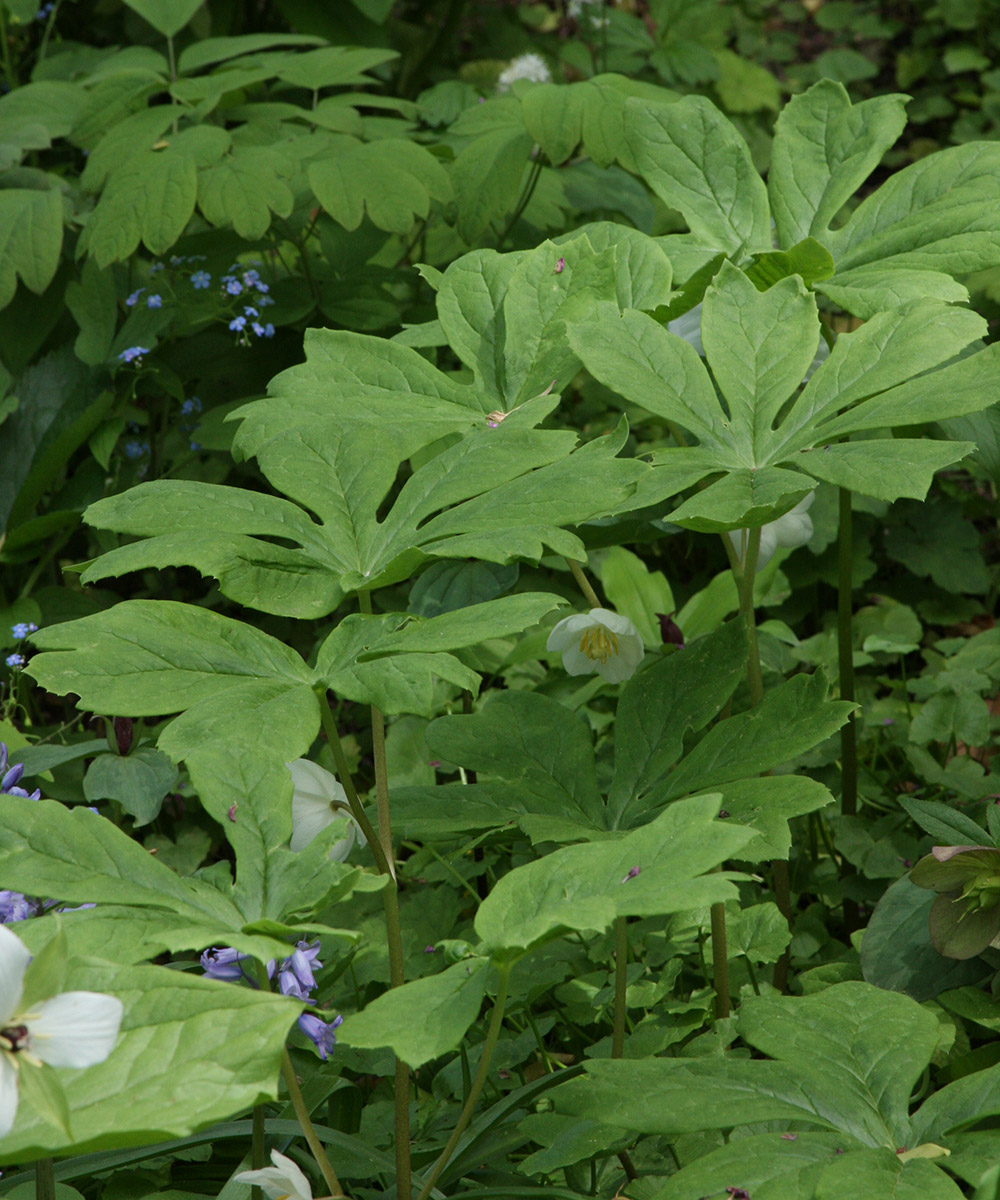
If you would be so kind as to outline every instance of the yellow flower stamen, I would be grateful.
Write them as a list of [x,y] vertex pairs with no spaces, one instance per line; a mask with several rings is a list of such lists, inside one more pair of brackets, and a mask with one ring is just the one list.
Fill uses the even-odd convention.
[[579,647],[581,653],[591,660],[606,664],[610,657],[617,656],[619,652],[617,634],[600,626],[589,626],[582,634]]

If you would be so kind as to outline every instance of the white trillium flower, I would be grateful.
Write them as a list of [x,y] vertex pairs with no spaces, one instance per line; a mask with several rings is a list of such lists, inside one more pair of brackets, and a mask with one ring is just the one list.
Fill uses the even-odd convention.
[[111,1053],[117,1038],[123,1013],[123,1003],[116,997],[86,991],[66,992],[28,1006],[22,1006],[23,982],[32,955],[18,937],[7,927],[0,925],[0,1137],[5,1136],[13,1126],[18,1106],[19,1059],[35,1066],[44,1063],[54,1067],[84,1068],[103,1062]]
[[291,850],[301,851],[321,832],[336,821],[343,822],[346,835],[332,846],[329,857],[335,861],[344,861],[354,845],[359,831],[356,823],[350,813],[345,790],[334,775],[320,766],[302,757],[287,765],[293,781]]
[[[788,512],[776,520],[761,527],[761,538],[757,566],[758,570],[762,569],[770,560],[778,548],[794,549],[807,543],[813,537],[813,525],[807,511],[816,496],[814,490]],[[730,531],[729,535],[738,555],[742,555],[744,534],[748,531],[742,530]]]
[[577,614],[563,619],[554,626],[547,640],[546,649],[562,653],[564,669],[571,675],[581,675],[595,672],[610,683],[622,682],[632,676],[644,656],[643,642],[638,630],[628,618],[603,608],[593,608],[586,614]]
[[270,1157],[274,1166],[242,1172],[234,1176],[235,1181],[260,1187],[271,1200],[313,1200],[312,1190],[308,1179],[296,1164],[289,1158],[272,1149]]
[[551,82],[551,74],[548,66],[543,58],[537,53],[526,53],[513,59],[499,76],[497,83],[497,92],[503,92],[508,91],[514,82],[522,79],[537,82]]

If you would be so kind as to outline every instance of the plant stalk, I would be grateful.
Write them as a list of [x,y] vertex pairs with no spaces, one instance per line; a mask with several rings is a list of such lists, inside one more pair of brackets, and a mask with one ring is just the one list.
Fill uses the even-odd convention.
[[454,1153],[460,1139],[471,1119],[476,1105],[487,1080],[492,1057],[499,1037],[506,1003],[509,980],[513,963],[498,965],[499,985],[478,1069],[467,1099],[454,1130],[426,1179],[418,1196],[418,1200],[426,1200]]
[[[404,963],[390,816],[384,716],[376,706],[371,705],[373,755],[375,771],[378,826],[378,836],[387,869],[392,876],[392,884],[383,888],[383,895],[390,973],[390,987],[400,987],[404,982]],[[394,1089],[394,1134],[397,1177],[396,1184],[398,1200],[411,1200],[411,1175],[409,1093],[410,1076],[409,1067],[397,1057],[395,1066]],[[370,615],[372,611],[371,598],[367,591],[360,591],[358,595],[361,612]]]
[[291,1102],[307,1143],[318,1165],[330,1192],[330,1196],[335,1200],[346,1196],[322,1144],[318,1138],[296,1077],[287,1048],[283,1050],[281,1069]]
[[712,939],[712,948],[713,984],[715,992],[714,1011],[716,1020],[729,1017],[731,1012],[730,997],[727,935],[724,902],[712,903],[710,911]]
[[52,1158],[44,1158],[36,1161],[35,1166],[35,1194],[36,1200],[55,1200],[56,1193],[55,1189],[54,1166]]
[[[265,1111],[263,1105],[255,1105],[252,1114],[252,1130],[251,1167],[256,1170],[266,1167],[268,1160],[265,1145]],[[251,1189],[251,1200],[263,1200],[263,1192],[259,1186],[253,1185]]]
[[629,951],[625,916],[619,916],[615,922],[615,964],[614,1013],[612,1043],[612,1058],[621,1058],[623,1054],[626,1022],[626,996],[628,955]]
[[324,688],[320,687],[317,691],[320,703],[321,722],[333,755],[338,777],[347,797],[351,812],[363,832],[381,873],[390,875],[395,881],[394,863],[384,855],[381,839],[373,827],[362,805],[351,775],[350,769]]
[[[851,492],[845,488],[839,488],[838,572],[838,645],[839,691],[841,700],[853,702],[855,697],[853,653],[852,607],[853,585],[852,571],[853,557],[853,526],[851,500]],[[841,731],[841,813],[846,816],[856,815],[858,795],[857,733],[855,715],[852,711]],[[843,902],[844,920],[848,933],[858,926],[858,911],[856,901],[846,898]]]
[[602,604],[593,587],[590,583],[580,565],[569,558],[565,560],[587,603],[593,608],[601,608]]

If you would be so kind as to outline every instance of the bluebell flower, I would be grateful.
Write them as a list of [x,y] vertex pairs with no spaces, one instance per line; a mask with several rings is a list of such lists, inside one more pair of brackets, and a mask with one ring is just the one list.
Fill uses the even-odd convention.
[[40,908],[39,903],[17,892],[6,890],[0,890],[0,925],[4,925],[27,919],[37,914]]
[[184,401],[182,405],[181,413],[186,416],[202,412],[202,403],[199,397],[195,396],[191,396]]
[[137,304],[138,300],[142,293],[147,290],[144,288],[139,288],[128,296],[125,302],[128,307],[133,307]]
[[311,1013],[304,1013],[298,1018],[297,1023],[300,1029],[316,1046],[322,1060],[326,1061],[337,1040],[334,1032],[343,1022],[343,1018],[340,1014],[331,1022],[325,1022],[317,1016]]
[[24,772],[23,763],[8,767],[9,758],[6,743],[0,742],[0,794],[14,795],[35,800],[41,799],[41,791],[37,790],[31,794],[17,786]]
[[321,969],[322,964],[318,959],[321,944],[317,942],[310,944],[304,941],[300,941],[291,955],[281,963],[278,976],[280,993],[305,1001],[309,1001],[311,991],[315,988],[316,984],[313,968]]
[[203,289],[207,289],[211,283],[211,274],[201,268],[191,275],[191,284],[196,290]]
[[23,640],[29,637],[33,633],[38,631],[38,626],[33,622],[20,622],[15,624],[11,627],[14,640]]
[[130,363],[134,361],[140,361],[144,354],[149,353],[149,348],[138,346],[134,346],[126,349],[119,354],[119,359],[126,363]]
[[20,653],[14,653],[6,657],[5,661],[8,668],[17,669],[23,668],[26,662],[25,658]]
[[157,309],[162,308],[162,297],[158,294],[152,294],[147,299],[147,307],[151,309]]
[[236,981],[242,979],[250,979],[243,969],[242,963],[251,959],[251,956],[243,954],[230,947],[217,947],[206,951],[201,955],[200,962],[204,973],[210,978],[222,981]]

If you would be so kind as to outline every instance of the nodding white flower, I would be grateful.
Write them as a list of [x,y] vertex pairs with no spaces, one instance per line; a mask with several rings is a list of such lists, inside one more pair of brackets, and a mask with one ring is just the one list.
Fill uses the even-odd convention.
[[271,1200],[313,1200],[311,1185],[305,1175],[293,1161],[276,1150],[272,1150],[270,1155],[273,1166],[242,1172],[234,1176],[234,1181],[260,1187]]
[[547,650],[562,653],[564,670],[572,676],[596,672],[612,684],[631,678],[644,656],[642,637],[632,622],[625,617],[603,608],[593,608],[586,614],[577,614],[563,619],[553,627],[546,644]]
[[[815,491],[813,491],[788,512],[776,520],[761,527],[760,547],[756,569],[761,570],[772,558],[778,547],[794,549],[808,542],[813,537],[813,525],[807,511],[815,499]],[[743,554],[743,537],[745,530],[730,531],[729,536],[738,554]]]
[[526,53],[513,59],[500,75],[497,82],[497,91],[502,92],[509,90],[513,83],[519,80],[527,80],[535,82],[551,82],[551,73],[544,59],[538,53]]
[[296,851],[304,849],[318,834],[336,821],[344,823],[344,837],[334,844],[330,852],[330,858],[336,861],[344,861],[352,848],[359,831],[356,823],[351,815],[345,791],[333,774],[309,760],[301,758],[287,765],[293,781],[291,850]]
[[66,992],[27,1006],[22,1005],[24,976],[32,956],[18,937],[5,926],[0,926],[0,1137],[5,1136],[13,1126],[18,1106],[18,1079],[21,1062],[37,1067],[43,1063],[56,1067],[84,1068],[103,1062],[115,1046],[123,1013],[123,1004],[116,997],[86,991]]

